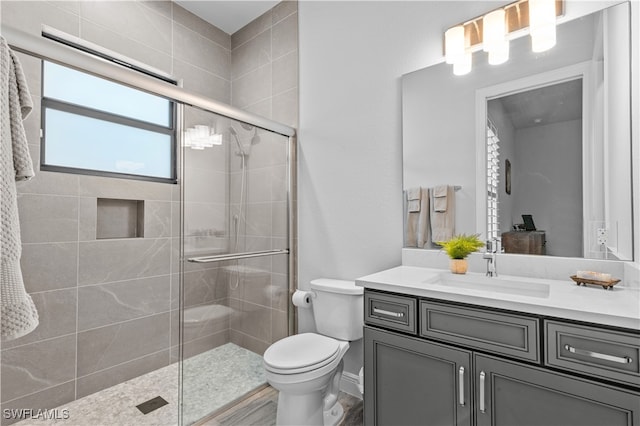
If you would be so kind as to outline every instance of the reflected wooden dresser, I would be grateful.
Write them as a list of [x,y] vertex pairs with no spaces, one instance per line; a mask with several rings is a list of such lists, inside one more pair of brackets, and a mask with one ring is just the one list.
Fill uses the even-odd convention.
[[505,253],[529,254],[546,255],[546,238],[545,231],[512,231],[502,233],[502,243]]

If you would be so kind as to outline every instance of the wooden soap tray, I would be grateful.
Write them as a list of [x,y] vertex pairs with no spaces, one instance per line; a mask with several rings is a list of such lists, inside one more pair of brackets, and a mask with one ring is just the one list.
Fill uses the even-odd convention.
[[582,285],[586,286],[587,284],[592,285],[598,285],[602,286],[605,290],[610,289],[616,284],[622,280],[618,279],[612,279],[608,281],[595,280],[591,279],[584,278],[580,278],[573,274],[570,278],[575,281],[577,285]]

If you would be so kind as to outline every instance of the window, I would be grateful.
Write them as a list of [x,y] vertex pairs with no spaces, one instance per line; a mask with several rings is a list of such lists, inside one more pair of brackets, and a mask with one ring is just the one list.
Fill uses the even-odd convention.
[[44,60],[43,72],[42,126],[43,134],[41,153],[41,169],[46,170],[172,182],[176,182],[175,126],[174,103],[166,99]]
[[491,242],[493,251],[499,249],[493,246],[494,241],[498,241],[499,233],[498,200],[499,153],[499,140],[496,128],[490,120],[487,121],[487,136],[486,140],[487,144],[487,234],[487,240]]

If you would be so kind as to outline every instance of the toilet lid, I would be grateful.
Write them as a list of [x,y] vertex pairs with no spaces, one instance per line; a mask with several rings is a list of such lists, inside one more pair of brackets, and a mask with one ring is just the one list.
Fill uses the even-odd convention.
[[297,335],[289,336],[271,345],[264,353],[264,363],[279,370],[289,370],[298,369],[311,366],[316,366],[321,363],[325,364],[335,358],[339,351],[339,342],[332,338],[317,334],[311,333],[305,333]]

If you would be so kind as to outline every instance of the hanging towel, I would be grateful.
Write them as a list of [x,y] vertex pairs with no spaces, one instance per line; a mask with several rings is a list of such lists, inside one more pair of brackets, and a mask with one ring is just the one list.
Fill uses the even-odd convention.
[[440,241],[447,241],[453,237],[455,229],[455,202],[454,187],[450,185],[446,186],[446,211],[435,211],[435,187],[432,191],[432,199],[430,215],[431,231],[432,233],[431,240],[434,244]]
[[[418,188],[417,196],[415,191],[406,191],[407,195],[406,213],[407,217],[405,231],[405,247],[415,247],[424,248],[425,244],[429,242],[430,229],[429,222],[429,192],[428,188]],[[418,201],[421,208],[417,211],[410,211],[409,206],[411,201]],[[410,197],[418,197],[418,199],[412,200],[407,199]]]
[[447,208],[447,199],[448,185],[440,185],[433,188],[433,206],[435,212],[446,212]]
[[418,218],[417,241],[417,247],[424,248],[429,243],[430,239],[431,229],[429,221],[430,214],[429,213],[429,188],[421,188],[420,196],[421,208]]
[[[409,198],[411,197],[415,197],[415,189],[411,190],[406,190],[405,193],[406,195],[404,207],[405,206],[406,219],[405,224],[405,240],[404,247],[417,247],[417,227],[419,215],[419,210],[414,212],[410,205],[412,201],[416,201]],[[418,187],[418,194],[420,193]]]
[[22,122],[30,112],[33,106],[21,66],[15,53],[11,51],[5,39],[0,36],[0,117],[1,121],[0,134],[0,325],[0,336],[3,341],[15,339],[30,333],[38,326],[38,313],[31,297],[26,293],[20,265],[21,249],[21,242],[15,181],[26,180],[34,176],[33,168],[25,132]]
[[407,190],[407,206],[408,212],[414,213],[420,211],[421,205],[420,207],[421,187],[413,188]]

